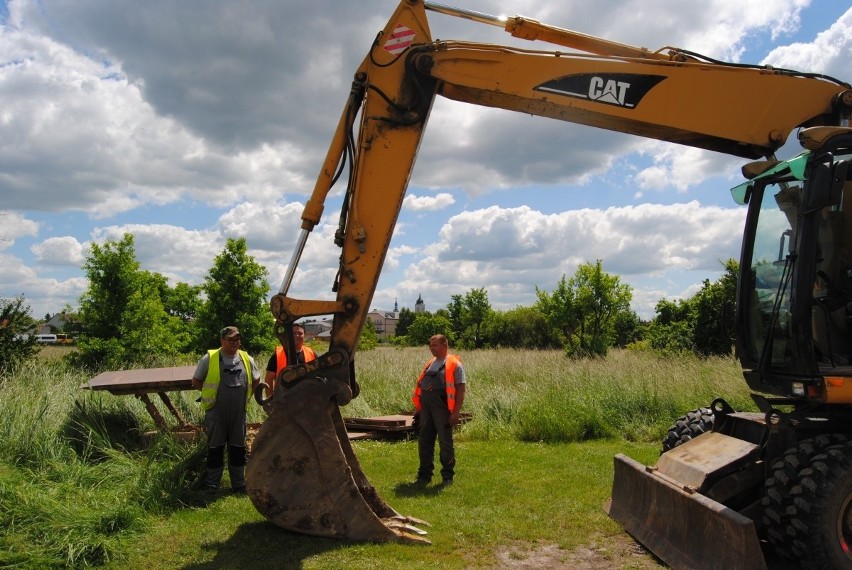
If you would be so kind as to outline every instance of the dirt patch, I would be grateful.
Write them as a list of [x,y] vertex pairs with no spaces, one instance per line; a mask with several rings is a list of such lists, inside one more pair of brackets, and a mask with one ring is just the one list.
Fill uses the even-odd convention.
[[535,546],[533,549],[523,545],[514,545],[501,548],[496,554],[499,563],[493,569],[510,569],[514,570],[547,568],[557,570],[619,570],[627,568],[636,569],[658,569],[667,567],[656,559],[645,549],[627,536],[618,535],[597,540],[590,544],[578,547],[572,550],[564,550],[555,544]]

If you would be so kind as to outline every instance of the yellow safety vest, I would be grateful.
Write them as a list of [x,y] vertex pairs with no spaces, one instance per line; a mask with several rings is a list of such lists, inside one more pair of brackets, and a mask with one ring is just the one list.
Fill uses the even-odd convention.
[[[208,350],[209,360],[208,371],[201,390],[201,406],[203,411],[209,410],[215,405],[221,376],[220,372],[219,355],[220,349]],[[242,350],[238,350],[246,372],[247,381],[246,400],[246,408],[247,410],[251,399],[251,385],[253,381],[251,362],[248,353]]]

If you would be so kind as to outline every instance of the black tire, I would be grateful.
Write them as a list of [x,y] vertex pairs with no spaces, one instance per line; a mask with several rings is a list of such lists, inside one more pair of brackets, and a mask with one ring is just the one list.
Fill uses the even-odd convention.
[[662,447],[662,454],[706,432],[712,431],[714,417],[712,409],[707,407],[703,407],[697,410],[691,411],[677,419],[675,423],[670,427],[667,434],[663,440]]
[[800,483],[791,489],[792,505],[789,510],[791,516],[788,535],[793,555],[798,559],[799,567],[805,569],[852,569],[852,469],[852,442],[847,442],[829,446],[821,453],[812,458],[811,465],[800,472]]
[[766,539],[780,557],[791,562],[798,559],[792,548],[791,534],[792,520],[795,511],[793,503],[793,490],[800,484],[802,472],[810,467],[814,457],[833,445],[841,444],[847,441],[847,437],[841,434],[824,434],[813,438],[800,441],[797,446],[789,449],[776,461],[772,464],[769,475],[765,483],[764,495],[762,499],[762,527]]

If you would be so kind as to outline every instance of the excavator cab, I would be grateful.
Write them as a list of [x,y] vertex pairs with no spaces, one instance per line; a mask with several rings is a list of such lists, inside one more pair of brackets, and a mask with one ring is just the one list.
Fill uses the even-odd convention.
[[748,200],[748,213],[741,259],[737,346],[746,381],[753,390],[786,398],[801,398],[817,402],[827,402],[832,391],[825,378],[852,376],[852,214],[852,151],[849,147],[852,139],[847,129],[836,129],[834,137],[818,150],[807,151],[797,157],[769,168],[767,172],[734,189],[733,194],[742,203]]

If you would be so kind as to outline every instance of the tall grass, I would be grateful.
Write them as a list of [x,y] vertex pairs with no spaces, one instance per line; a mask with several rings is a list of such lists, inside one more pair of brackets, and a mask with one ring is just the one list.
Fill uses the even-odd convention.
[[150,447],[145,446],[143,434],[154,426],[141,403],[131,398],[83,392],[80,387],[89,378],[70,369],[60,360],[36,358],[21,366],[0,382],[0,514],[0,567],[83,567],[102,564],[113,560],[122,549],[122,541],[144,527],[146,511],[154,512],[191,503],[191,489],[187,482],[199,468],[201,454],[196,447],[181,445],[168,438],[160,438]]
[[[41,354],[0,379],[0,551],[0,567],[44,568],[97,566],[120,559],[128,541],[155,515],[205,503],[195,486],[205,455],[204,442],[182,443],[165,436],[147,440],[143,435],[155,428],[143,404],[135,398],[80,389],[90,377],[67,366],[64,361]],[[735,359],[659,358],[647,353],[615,351],[603,360],[569,361],[558,351],[519,351],[502,349],[460,353],[469,379],[464,409],[473,416],[459,433],[459,441],[503,440],[553,442],[581,441],[599,438],[624,438],[635,441],[659,441],[674,419],[723,395],[737,409],[753,409]],[[356,371],[362,394],[341,410],[344,416],[365,417],[410,411],[413,384],[429,354],[425,348],[382,348],[357,354]],[[172,400],[187,420],[200,424],[201,416],[194,391],[172,394]],[[265,416],[260,408],[252,405],[248,421],[261,422]],[[268,355],[255,355],[258,365],[263,369]]]
[[[523,441],[563,442],[616,437],[637,441],[659,440],[676,418],[687,411],[709,405],[716,397],[723,397],[737,409],[755,409],[736,360],[732,357],[702,359],[691,356],[659,357],[651,353],[615,350],[605,359],[570,361],[557,351],[526,351],[495,349],[460,353],[468,378],[464,409],[472,414],[472,421],[463,427],[461,437],[472,439],[508,438]],[[381,349],[359,354],[355,367],[363,395],[342,410],[345,416],[391,414],[412,409],[410,398],[416,378],[429,355],[427,349]]]

